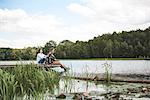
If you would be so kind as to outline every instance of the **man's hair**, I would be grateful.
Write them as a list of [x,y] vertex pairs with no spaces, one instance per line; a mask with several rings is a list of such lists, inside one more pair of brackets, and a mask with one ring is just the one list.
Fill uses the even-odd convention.
[[51,51],[56,48],[50,48],[49,51]]

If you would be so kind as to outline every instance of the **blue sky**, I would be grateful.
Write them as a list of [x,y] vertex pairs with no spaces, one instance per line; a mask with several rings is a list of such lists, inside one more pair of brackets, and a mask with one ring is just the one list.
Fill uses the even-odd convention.
[[87,41],[92,38],[99,35],[110,32],[111,33],[114,31],[127,31],[135,29],[144,29],[150,26],[150,0],[0,0],[0,47],[4,47],[21,48],[31,46],[42,46],[50,40],[54,40],[58,43],[63,40],[67,39],[74,42],[77,40]]
[[27,13],[34,14],[38,13],[45,14],[51,14],[56,16],[60,16],[65,19],[67,17],[68,17],[66,21],[70,22],[71,21],[78,22],[76,21],[71,19],[76,19],[77,17],[78,21],[80,19],[79,15],[75,14],[70,14],[70,13],[66,7],[71,3],[75,2],[76,3],[81,3],[80,0],[0,0],[0,8],[3,9],[7,8],[8,9],[22,9],[26,11]]
[[34,12],[45,11],[43,12],[47,11],[49,12],[50,10],[50,12],[54,10],[57,12],[57,11],[59,12],[60,10],[64,10],[66,6],[70,3],[75,2],[80,2],[80,0],[0,0],[0,4],[1,8],[15,9],[20,8],[25,10],[29,12]]

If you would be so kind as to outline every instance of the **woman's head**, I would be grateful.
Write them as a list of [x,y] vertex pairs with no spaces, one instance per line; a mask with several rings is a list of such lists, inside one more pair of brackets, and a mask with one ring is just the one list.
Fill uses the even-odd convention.
[[44,50],[40,49],[40,53],[43,53],[43,51]]
[[42,48],[38,50],[38,53],[43,53],[43,52]]

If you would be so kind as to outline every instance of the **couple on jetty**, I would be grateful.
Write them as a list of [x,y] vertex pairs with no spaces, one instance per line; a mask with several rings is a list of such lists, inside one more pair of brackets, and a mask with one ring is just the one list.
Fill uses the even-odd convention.
[[37,54],[37,60],[36,58],[37,64],[53,65],[60,65],[60,67],[64,69],[65,72],[67,69],[66,67],[59,62],[53,54],[54,54],[55,50],[53,47],[52,49],[50,49],[47,55],[44,54],[42,49],[41,48]]

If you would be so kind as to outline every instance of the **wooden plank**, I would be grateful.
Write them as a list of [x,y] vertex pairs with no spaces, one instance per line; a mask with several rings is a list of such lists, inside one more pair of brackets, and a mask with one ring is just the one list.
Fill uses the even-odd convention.
[[[37,64],[36,63],[37,67],[41,67],[48,68],[60,67],[60,65],[55,65],[51,64],[49,65],[41,64]],[[2,65],[0,65],[0,68],[12,68],[16,66],[19,66],[18,64],[16,65],[15,64],[11,65],[7,64],[9,65],[4,64]],[[24,65],[28,65],[29,64],[24,64]],[[20,67],[21,66],[22,66],[21,64]]]

